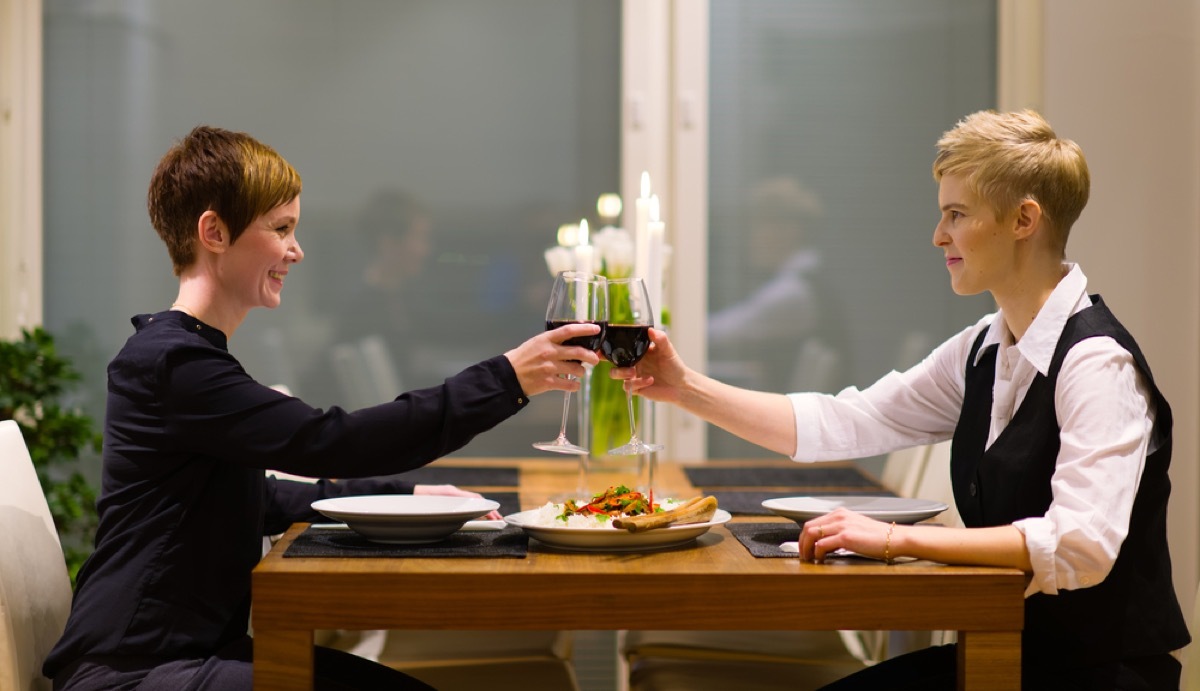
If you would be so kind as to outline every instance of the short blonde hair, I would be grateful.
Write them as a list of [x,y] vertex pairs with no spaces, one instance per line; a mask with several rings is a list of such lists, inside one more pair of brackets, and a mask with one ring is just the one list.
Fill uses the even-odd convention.
[[938,182],[946,175],[962,176],[971,190],[992,206],[999,218],[1011,213],[1027,198],[1039,204],[1059,250],[1064,252],[1070,229],[1087,204],[1090,190],[1090,174],[1081,148],[1072,140],[1058,138],[1048,122],[1039,114],[1031,110],[1004,113],[988,110],[974,113],[961,120],[937,142],[938,152],[933,164],[933,177]]
[[273,149],[247,134],[199,125],[164,155],[152,176],[147,201],[151,223],[167,246],[176,276],[195,261],[195,242],[196,224],[203,212],[214,210],[230,231],[231,243],[235,242],[255,218],[297,197],[302,189],[301,178],[294,168]]

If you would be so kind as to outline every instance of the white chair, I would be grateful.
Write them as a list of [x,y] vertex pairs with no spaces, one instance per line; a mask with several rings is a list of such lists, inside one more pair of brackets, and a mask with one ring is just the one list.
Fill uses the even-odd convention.
[[59,539],[49,509],[18,425],[14,420],[0,421],[0,689],[11,689],[15,691],[50,690],[50,682],[41,675],[42,662],[64,630],[70,608],[72,591]]
[[848,652],[839,631],[744,631],[732,632],[706,631],[623,631],[621,647],[629,691],[723,691],[730,689],[749,691],[786,688],[795,691],[816,689],[865,667],[864,662]]
[[925,464],[925,468],[913,496],[917,498],[938,501],[946,504],[949,509],[931,520],[949,527],[963,527],[963,522],[956,508],[951,483],[950,467],[951,441],[947,440],[931,446]]
[[839,370],[841,357],[837,351],[815,338],[809,338],[800,346],[788,386],[787,391],[810,391],[825,392],[832,391],[838,382]]
[[392,400],[402,392],[400,380],[395,370],[387,345],[380,336],[368,336],[355,341],[336,344],[330,348],[331,363],[345,407],[352,410],[380,404]]
[[923,445],[895,451],[888,455],[883,467],[880,479],[884,487],[893,492],[898,496],[910,498],[914,496],[926,467],[929,455],[930,447]]
[[491,691],[524,691],[528,689],[552,689],[556,691],[578,691],[579,685],[571,660],[572,631],[389,631],[378,661],[425,682],[442,691],[477,691],[483,687]]
[[[956,508],[951,481],[950,465],[952,441],[948,440],[932,445],[929,449],[924,471],[917,485],[914,496],[918,498],[942,502],[950,508],[930,521],[952,528],[959,528],[965,526]],[[898,654],[929,645],[937,645],[955,642],[957,635],[956,631],[935,631],[931,632],[915,632],[899,639],[894,635],[889,644],[891,654]]]

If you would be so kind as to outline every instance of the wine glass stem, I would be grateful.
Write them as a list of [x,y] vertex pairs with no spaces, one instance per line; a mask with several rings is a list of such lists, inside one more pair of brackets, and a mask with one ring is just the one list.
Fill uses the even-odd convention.
[[560,441],[566,441],[566,427],[568,418],[571,395],[571,391],[564,391],[564,395],[562,417],[560,427],[560,432],[558,437]]
[[633,404],[633,396],[631,392],[627,391],[626,392],[628,415],[630,430],[630,442],[635,443],[638,441],[636,433],[636,429]]

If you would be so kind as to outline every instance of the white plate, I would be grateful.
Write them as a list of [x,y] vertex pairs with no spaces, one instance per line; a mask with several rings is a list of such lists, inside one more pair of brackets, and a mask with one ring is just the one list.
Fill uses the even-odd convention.
[[644,551],[680,545],[693,540],[705,533],[712,527],[730,521],[731,515],[727,511],[718,509],[710,522],[669,526],[664,528],[632,533],[626,530],[611,528],[586,528],[546,527],[533,524],[540,511],[536,509],[512,514],[505,517],[505,522],[523,528],[528,535],[548,545],[575,551]]
[[425,495],[363,495],[330,498],[312,502],[312,508],[332,519],[346,523],[350,528],[364,537],[375,542],[394,544],[414,544],[436,542],[445,538],[462,528],[465,523],[499,508],[499,502],[480,498]]
[[770,499],[762,502],[763,507],[775,513],[792,519],[800,523],[830,512],[839,507],[844,507],[878,520],[906,524],[914,523],[933,517],[949,508],[946,504],[934,501],[910,498],[867,496],[801,496]]

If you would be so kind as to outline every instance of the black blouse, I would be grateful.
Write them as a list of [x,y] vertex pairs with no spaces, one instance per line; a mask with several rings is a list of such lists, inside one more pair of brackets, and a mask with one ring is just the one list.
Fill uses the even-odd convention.
[[[392,474],[418,467],[453,451],[523,408],[528,401],[508,360],[501,355],[468,368],[438,386],[406,393],[391,402],[352,412],[336,407],[317,409],[254,381],[228,351],[225,334],[179,311],[134,317],[136,331],[109,366],[99,525],[94,553],[81,569],[67,629],[43,666],[47,677],[85,655],[119,655],[153,662],[207,655],[247,632],[250,603],[250,574],[261,555],[262,536],[280,532],[294,521],[316,519],[310,502],[327,496],[411,492],[412,486]],[[314,477],[361,478],[311,484],[264,477],[267,469]]]

